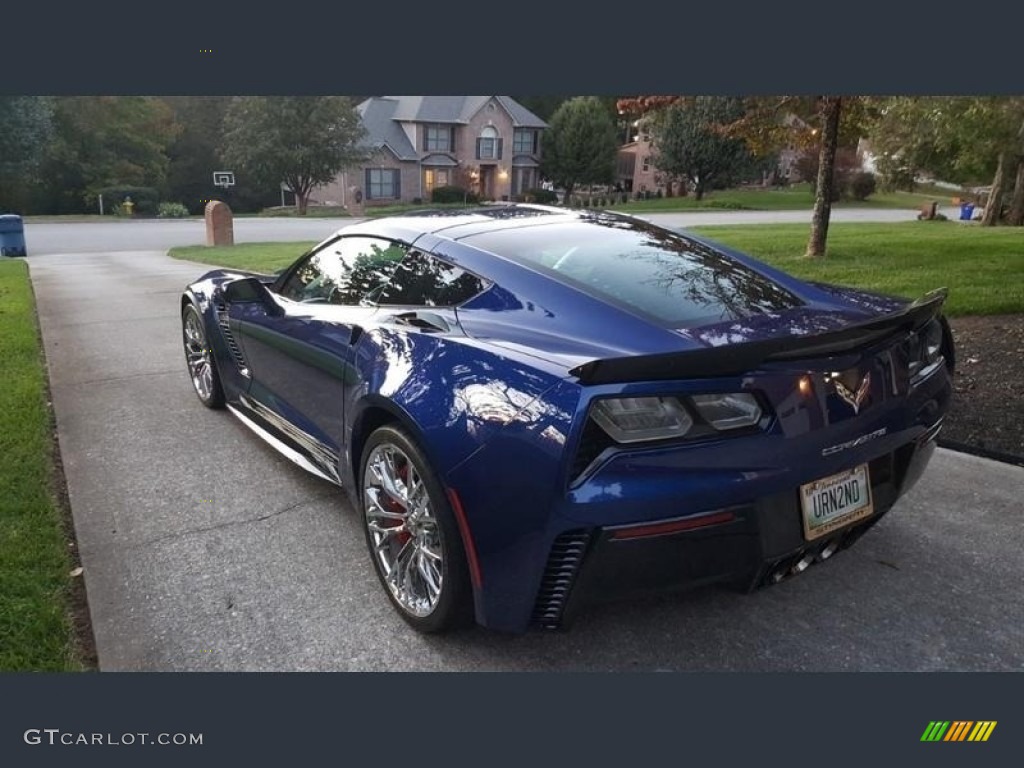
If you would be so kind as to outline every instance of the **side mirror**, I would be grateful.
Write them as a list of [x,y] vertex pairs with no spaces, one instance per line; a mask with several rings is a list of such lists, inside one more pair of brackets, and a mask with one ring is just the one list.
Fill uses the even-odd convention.
[[231,304],[252,304],[257,303],[263,305],[269,315],[281,315],[281,308],[274,300],[269,290],[261,281],[254,277],[246,277],[227,283],[222,289],[223,295],[226,301]]

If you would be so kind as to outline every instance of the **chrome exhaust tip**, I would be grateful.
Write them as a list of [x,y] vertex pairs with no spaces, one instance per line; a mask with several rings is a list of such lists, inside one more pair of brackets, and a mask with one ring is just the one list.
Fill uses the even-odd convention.
[[801,573],[809,567],[814,560],[814,554],[808,553],[800,557],[800,558],[791,568],[791,573],[794,575]]
[[818,552],[817,559],[820,561],[824,561],[831,557],[839,548],[839,540],[834,540],[829,542]]

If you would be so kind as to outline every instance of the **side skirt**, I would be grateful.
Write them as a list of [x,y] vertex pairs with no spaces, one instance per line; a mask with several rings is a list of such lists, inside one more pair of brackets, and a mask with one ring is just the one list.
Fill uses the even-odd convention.
[[312,474],[335,485],[341,486],[340,480],[316,464],[306,455],[271,432],[269,426],[263,426],[241,410],[238,404],[227,403],[227,408],[233,414],[247,427],[285,457],[298,466]]

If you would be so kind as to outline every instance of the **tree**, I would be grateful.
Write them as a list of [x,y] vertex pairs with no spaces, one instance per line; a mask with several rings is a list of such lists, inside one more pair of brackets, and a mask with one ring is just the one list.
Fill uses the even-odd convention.
[[225,134],[222,154],[225,161],[260,183],[275,188],[283,181],[296,195],[299,215],[306,215],[309,194],[314,187],[330,183],[342,169],[357,165],[365,159],[366,153],[360,144],[365,134],[358,114],[348,98],[336,96],[318,97],[270,97],[256,96],[233,98],[225,117]]
[[566,203],[570,200],[573,191],[579,184],[598,184],[611,182],[614,177],[614,165],[618,147],[617,134],[608,106],[596,97],[577,97],[562,104],[553,115],[542,138],[543,146],[542,173],[557,185],[564,188]]
[[743,141],[727,134],[724,128],[743,115],[743,106],[739,99],[729,97],[702,96],[673,102],[650,117],[654,142],[654,162],[658,169],[667,175],[685,178],[691,183],[696,200],[701,200],[706,191],[727,186],[742,180],[754,171],[754,158]]
[[168,104],[159,99],[143,96],[78,96],[54,98],[53,139],[46,147],[38,176],[36,207],[47,213],[74,213],[84,211],[92,202],[97,190],[109,186],[126,185],[159,188],[165,184],[168,161],[166,149],[177,133]]
[[179,133],[167,150],[169,161],[167,184],[168,199],[182,203],[193,213],[201,212],[212,193],[212,173],[222,169],[218,151],[223,138],[223,122],[231,97],[219,96],[177,96],[164,98],[172,110],[175,123],[179,126]]
[[974,97],[900,97],[884,100],[869,132],[872,143],[886,162],[905,167],[915,173],[928,172],[944,180],[969,185],[991,180],[991,191],[982,221],[982,225],[995,225],[999,220],[1008,179],[1015,178],[1008,223],[1016,223],[1015,206],[1018,200],[1024,220],[1024,173],[1019,168],[1024,155],[1024,97]]
[[829,227],[833,193],[835,160],[839,142],[840,118],[842,106],[842,97],[826,96],[821,99],[821,141],[818,174],[815,191],[815,202],[812,215],[811,229],[806,253],[806,257],[815,258],[823,257],[826,251],[827,233]]
[[[1007,219],[1007,223],[1013,226],[1020,226],[1024,225],[1024,155],[1017,158],[1017,167],[1015,177],[1015,182],[1009,211]],[[1024,131],[1024,124],[1022,124],[1022,131]]]
[[20,198],[19,191],[28,184],[29,178],[41,161],[44,150],[52,135],[52,121],[53,105],[51,99],[44,97],[18,96],[0,96],[0,191],[0,210],[7,206],[18,207],[17,202]]

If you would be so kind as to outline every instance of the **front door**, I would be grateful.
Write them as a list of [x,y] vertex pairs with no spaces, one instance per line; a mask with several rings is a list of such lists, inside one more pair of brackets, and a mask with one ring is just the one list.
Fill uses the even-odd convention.
[[288,272],[273,291],[280,313],[270,314],[261,305],[238,305],[231,308],[252,374],[248,403],[258,414],[310,453],[339,456],[344,446],[344,404],[350,391],[359,383],[355,374],[353,343],[358,339],[358,330],[377,311],[372,301],[406,253],[404,245],[377,238],[343,237],[327,243]]
[[494,200],[494,172],[495,166],[491,165],[480,165],[480,193],[481,199]]

